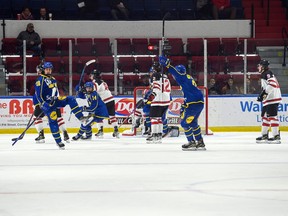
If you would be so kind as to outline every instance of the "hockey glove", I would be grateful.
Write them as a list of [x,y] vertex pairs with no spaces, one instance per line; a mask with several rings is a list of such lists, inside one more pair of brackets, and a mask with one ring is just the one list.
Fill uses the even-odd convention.
[[167,67],[168,69],[170,66],[170,60],[166,57],[162,55],[162,56],[159,57],[159,63],[163,66]]
[[259,102],[262,102],[264,98],[267,94],[265,91],[266,90],[262,90],[262,91],[257,98],[258,103]]
[[41,109],[42,109],[44,113],[49,113],[50,112],[52,107],[50,105],[48,102],[44,102],[41,107]]
[[152,92],[149,96],[147,100],[146,104],[151,104],[151,103],[154,99],[156,97],[156,93]]
[[79,108],[83,111],[81,112],[87,112],[87,107],[85,106]]

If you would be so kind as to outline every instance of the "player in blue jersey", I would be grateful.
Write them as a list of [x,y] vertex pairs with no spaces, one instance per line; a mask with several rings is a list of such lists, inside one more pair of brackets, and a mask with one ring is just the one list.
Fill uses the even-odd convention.
[[159,56],[159,63],[166,67],[176,81],[181,87],[184,95],[184,102],[182,105],[180,114],[181,116],[181,126],[183,127],[188,143],[181,146],[183,150],[206,150],[205,146],[201,132],[201,129],[198,123],[198,119],[204,107],[204,98],[202,93],[197,87],[196,83],[192,77],[186,73],[186,68],[182,65],[178,65],[175,67],[170,64],[170,60],[164,56]]
[[[34,113],[33,113],[35,121],[34,124],[36,129],[38,133],[38,137],[35,138],[36,143],[45,143],[44,128],[43,122],[42,118],[46,115],[42,112],[40,105],[41,104],[38,104],[35,93],[35,89],[34,86],[33,86],[30,91],[30,95],[33,95],[33,101],[34,109]],[[68,144],[69,142],[69,136],[67,131],[65,122],[61,114],[60,108],[56,110],[57,116],[57,120],[59,127],[59,129],[63,132],[64,142],[65,140]],[[44,72],[43,63],[42,63],[36,67],[37,74],[40,76]]]
[[[109,118],[107,107],[99,95],[94,89],[94,85],[93,82],[86,82],[84,86],[85,90],[85,92],[79,91],[77,97],[84,99],[87,99],[88,105],[89,106],[83,106],[82,108],[83,112],[88,112],[90,117],[85,124],[81,124],[81,126],[76,136],[72,137],[73,140],[84,139],[92,139],[92,128],[91,126],[96,122],[102,122],[104,118]],[[83,136],[84,133],[86,133],[86,136]]]
[[60,149],[65,149],[65,145],[62,142],[60,134],[59,127],[57,121],[57,111],[56,113],[57,108],[66,107],[64,106],[69,105],[72,111],[79,120],[83,121],[87,119],[87,118],[83,116],[82,110],[79,107],[74,97],[72,96],[63,97],[59,96],[59,93],[56,79],[51,75],[53,68],[52,62],[45,62],[43,66],[44,71],[37,79],[35,84],[35,88],[36,104],[40,105],[41,109],[47,117],[49,122],[49,126],[56,143]]

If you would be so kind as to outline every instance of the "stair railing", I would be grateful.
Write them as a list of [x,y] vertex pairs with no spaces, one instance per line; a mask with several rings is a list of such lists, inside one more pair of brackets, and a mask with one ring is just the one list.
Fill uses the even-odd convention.
[[282,37],[284,45],[283,57],[283,61],[282,66],[286,66],[286,55],[287,49],[288,35],[287,31],[285,27],[283,27],[282,30]]

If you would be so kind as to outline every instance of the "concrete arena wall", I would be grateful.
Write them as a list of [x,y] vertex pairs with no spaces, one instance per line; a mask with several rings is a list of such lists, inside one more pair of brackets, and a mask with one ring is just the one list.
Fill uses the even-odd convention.
[[[58,38],[62,37],[83,38],[91,37],[94,38],[109,37],[110,39],[119,38],[141,38],[145,37],[150,38],[162,38],[162,21],[60,21],[56,20],[50,21],[32,20],[34,21],[10,20],[6,20],[5,37],[17,37],[20,31],[26,30],[26,24],[30,22],[34,23],[35,31],[39,33],[42,38],[47,38],[54,37]],[[214,37],[250,37],[250,20],[193,20],[189,21],[165,21],[165,37],[184,38],[182,39],[197,37],[195,38]]]

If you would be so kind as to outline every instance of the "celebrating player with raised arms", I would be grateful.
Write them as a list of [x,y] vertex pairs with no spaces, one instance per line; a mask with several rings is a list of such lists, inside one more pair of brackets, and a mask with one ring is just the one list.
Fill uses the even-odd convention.
[[206,150],[204,142],[201,133],[201,129],[198,123],[198,119],[204,107],[204,98],[202,93],[197,87],[196,83],[192,77],[186,73],[186,68],[182,65],[178,65],[175,67],[170,64],[170,60],[164,56],[159,56],[159,63],[166,67],[176,81],[181,87],[184,95],[184,102],[182,105],[180,114],[181,116],[181,126],[183,127],[188,143],[181,146],[183,150]]

